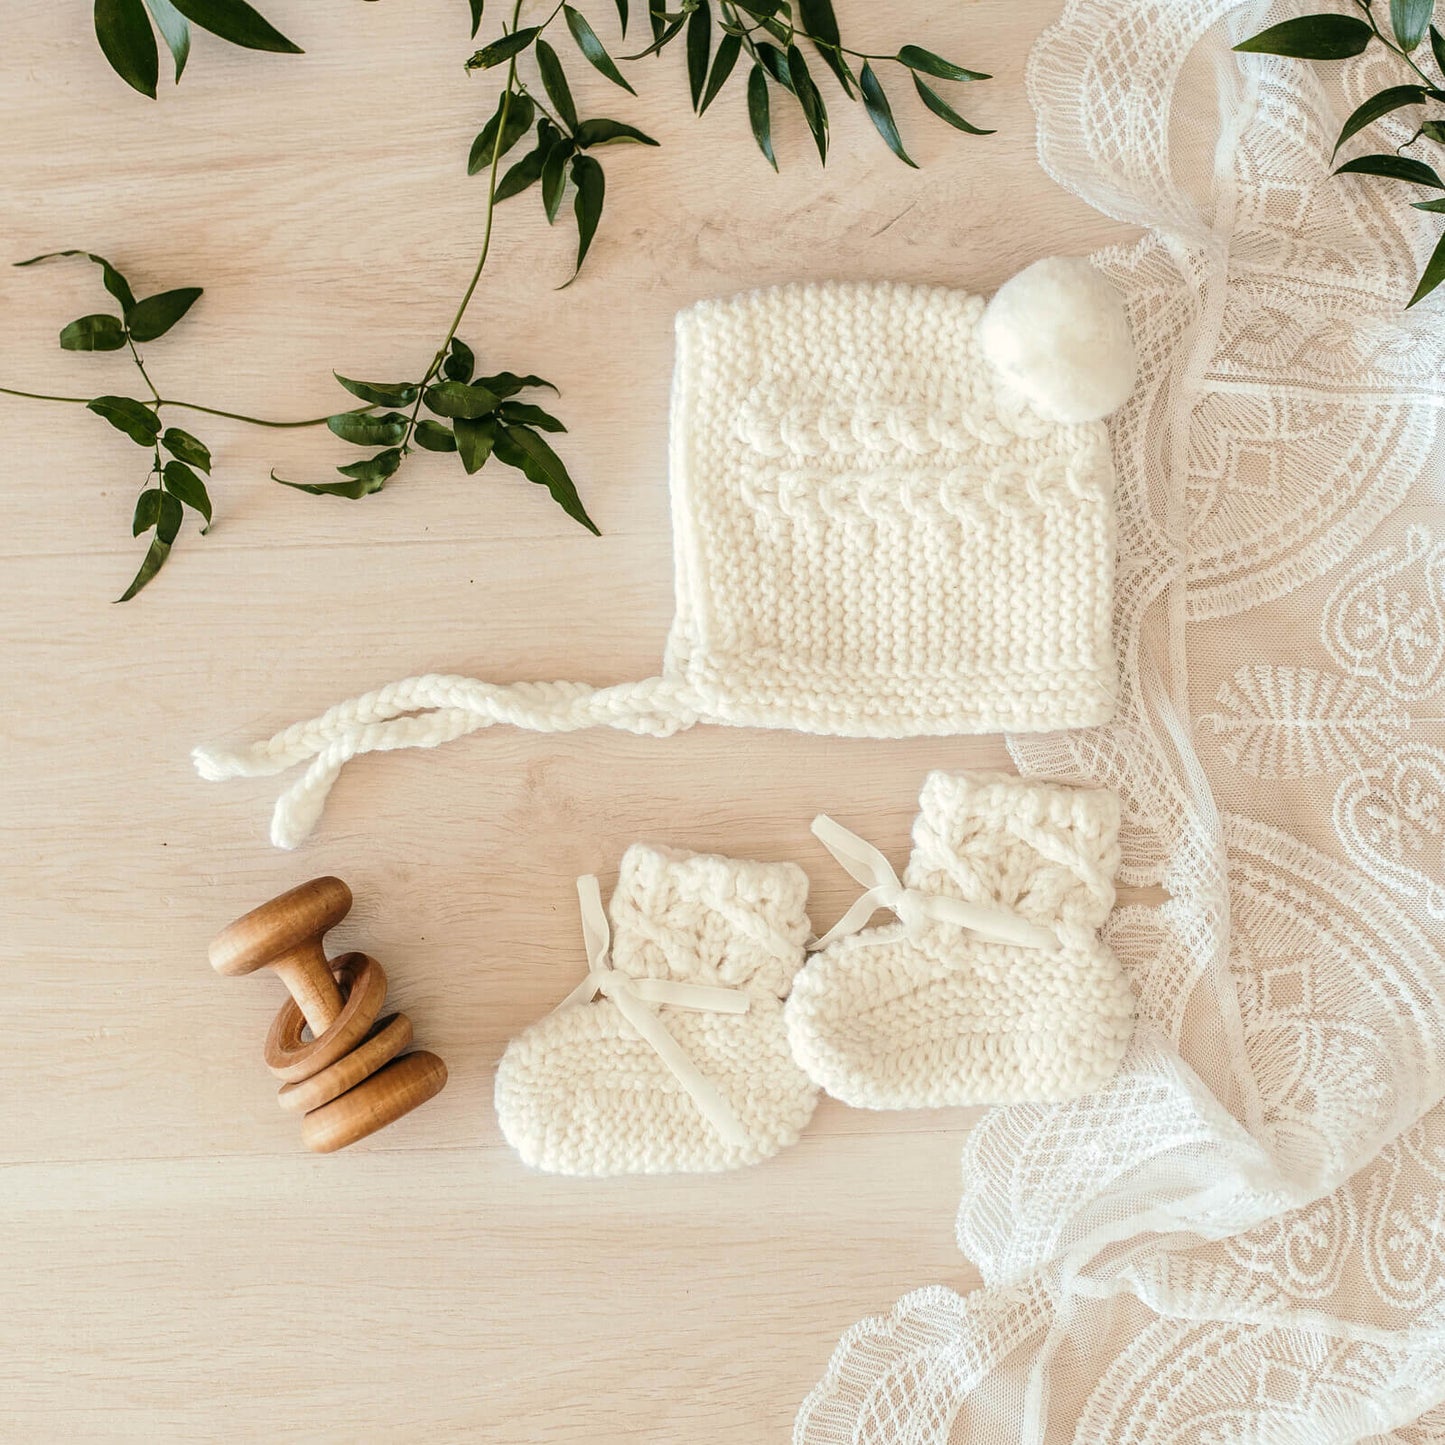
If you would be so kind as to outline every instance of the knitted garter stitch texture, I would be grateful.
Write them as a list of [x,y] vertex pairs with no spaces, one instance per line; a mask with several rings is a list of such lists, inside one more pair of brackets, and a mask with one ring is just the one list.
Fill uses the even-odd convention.
[[805,958],[807,877],[795,864],[750,862],[638,844],[626,850],[611,903],[610,971],[595,977],[601,991],[647,996],[679,986],[732,999],[736,1011],[643,1004],[731,1116],[732,1138],[718,1128],[612,997],[569,1001],[512,1040],[499,1063],[494,1102],[503,1134],[527,1165],[549,1172],[587,1176],[720,1171],[756,1163],[795,1141],[814,1111],[818,1091],[790,1055],[782,1011],[784,998]]
[[875,738],[1082,727],[1109,720],[1117,692],[1110,626],[1115,548],[1112,463],[1101,408],[1120,401],[1132,377],[1132,348],[1119,303],[1087,263],[1052,259],[1014,278],[992,302],[945,288],[885,283],[796,284],[697,305],[678,316],[670,459],[676,613],[660,677],[602,688],[579,683],[493,684],[455,676],[420,675],[375,691],[248,747],[196,749],[195,766],[208,780],[306,769],[277,805],[271,836],[280,847],[296,846],[316,823],[331,785],[347,761],[361,752],[436,745],[499,722],[546,731],[606,725],[660,737],[701,722]]
[[909,921],[843,937],[818,952],[797,980],[785,1012],[794,1054],[816,1083],[849,1105],[879,1109],[1059,1101],[1097,1090],[1114,1074],[1132,1033],[1133,999],[1120,964],[1096,934],[1114,903],[1113,876],[1119,861],[1117,797],[1105,789],[1076,789],[1003,775],[931,773],[924,783],[904,883],[914,894],[1001,909],[1053,934],[1056,948],[981,940],[956,924],[917,914]]

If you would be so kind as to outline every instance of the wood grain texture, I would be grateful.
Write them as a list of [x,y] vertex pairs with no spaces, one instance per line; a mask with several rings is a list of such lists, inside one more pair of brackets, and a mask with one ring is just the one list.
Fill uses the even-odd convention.
[[[494,466],[467,480],[453,458],[420,457],[388,491],[359,503],[305,497],[267,475],[320,476],[346,449],[327,434],[264,433],[208,417],[183,421],[215,451],[213,534],[185,533],[160,579],[133,604],[111,606],[140,559],[129,533],[139,451],[84,410],[0,398],[4,421],[3,868],[5,1049],[0,1051],[0,1437],[19,1440],[450,1441],[750,1445],[780,1440],[843,1329],[918,1284],[973,1281],[951,1238],[965,1112],[868,1116],[824,1102],[802,1144],[762,1167],[732,1176],[586,1183],[530,1176],[501,1143],[490,1104],[491,1071],[507,1040],[573,988],[584,968],[572,879],[593,870],[607,883],[631,840],[800,861],[814,878],[813,918],[831,923],[852,889],[807,831],[824,809],[902,860],[921,776],[931,766],[1004,766],[997,738],[871,743],[705,728],[662,742],[616,734],[536,736],[493,730],[432,754],[369,756],[346,770],[313,843],[291,857],[264,842],[274,780],[202,785],[186,760],[194,742],[249,737],[416,670],[611,682],[655,673],[672,607],[665,467],[673,312],[695,299],[792,279],[889,277],[989,290],[1030,259],[1130,238],[1040,172],[1021,78],[1026,51],[1058,0],[837,1],[845,30],[868,50],[913,40],[998,77],[968,96],[967,114],[1000,134],[959,138],[898,90],[895,103],[918,173],[890,158],[857,108],[834,107],[834,158],[822,172],[798,121],[779,123],[780,178],[755,155],[737,94],[692,121],[680,55],[647,65],[637,101],[569,63],[584,109],[632,121],[664,144],[608,152],[608,209],[583,278],[561,293],[571,250],[529,197],[500,211],[493,265],[463,332],[485,363],[552,377],[571,434],[558,440],[604,537],[584,535],[536,488]],[[268,0],[261,9],[308,50],[303,58],[249,55],[199,37],[184,83],[148,103],[109,74],[80,1],[8,0],[0,72],[7,183],[0,192],[3,261],[74,245],[109,255],[143,292],[199,283],[207,294],[147,359],[164,393],[271,416],[315,416],[345,404],[329,374],[400,376],[430,356],[470,270],[482,207],[464,155],[490,104],[487,80],[466,77],[467,7],[458,0]],[[326,871],[346,878],[358,903],[328,942],[380,957],[419,1040],[448,1061],[448,1089],[400,1125],[328,1159],[306,1155],[257,1055],[279,990],[216,978],[205,950],[219,926],[281,890]],[[104,304],[97,271],[79,261],[0,273],[0,384],[87,395],[131,389],[133,369],[119,356],[61,354],[59,326]],[[612,6],[596,5],[598,31],[613,36]]]

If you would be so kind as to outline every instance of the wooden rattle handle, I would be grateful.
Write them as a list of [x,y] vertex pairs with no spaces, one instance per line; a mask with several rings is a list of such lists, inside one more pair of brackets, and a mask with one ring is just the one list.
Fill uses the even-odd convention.
[[238,918],[215,938],[208,953],[214,970],[228,976],[244,975],[265,967],[271,968],[286,986],[315,1035],[323,1034],[341,1012],[343,999],[325,955],[322,939],[326,931],[348,914],[353,895],[341,879],[324,876],[305,883]]

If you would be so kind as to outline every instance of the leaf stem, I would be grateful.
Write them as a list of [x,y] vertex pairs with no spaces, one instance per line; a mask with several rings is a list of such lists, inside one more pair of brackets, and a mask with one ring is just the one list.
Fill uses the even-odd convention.
[[1436,81],[1417,65],[1408,52],[1388,39],[1379,27],[1374,14],[1369,5],[1362,0],[1358,0],[1369,24],[1375,35],[1385,47],[1405,61],[1428,88],[1435,89],[1440,88]]
[[[323,425],[328,420],[327,416],[297,421],[275,421],[177,399],[162,398],[157,395],[153,403],[155,407],[172,407],[194,411],[273,429],[298,429]],[[92,398],[42,393],[0,386],[0,394],[67,404],[89,405]],[[370,405],[351,409],[353,414],[367,413],[374,408]]]
[[529,97],[538,111],[555,126],[561,135],[571,138],[573,134],[566,125],[556,116],[547,107],[525,83],[520,83],[517,87],[517,93]]
[[71,404],[88,405],[91,398],[54,395],[4,387],[0,387],[0,394],[4,394],[29,399],[34,399]]
[[151,379],[136,348],[128,329],[126,335],[127,345],[134,361],[153,398],[154,409],[158,411],[163,404],[159,393]]
[[[516,93],[516,58],[514,54],[509,61],[490,165],[483,237],[480,252],[468,285],[456,310],[446,334],[418,387],[418,395],[410,417],[402,449],[404,453],[408,451],[417,424],[425,390],[440,369],[477,288],[488,257],[493,230],[498,173],[507,122],[513,97]],[[524,0],[514,0],[510,30],[517,30]],[[561,12],[560,2],[542,28]]]
[[[181,408],[272,429],[299,429],[325,425],[330,415],[298,421],[280,421],[265,419],[186,401],[162,398],[157,400],[157,405]],[[373,410],[373,405],[369,404],[351,409],[349,414],[362,414]]]

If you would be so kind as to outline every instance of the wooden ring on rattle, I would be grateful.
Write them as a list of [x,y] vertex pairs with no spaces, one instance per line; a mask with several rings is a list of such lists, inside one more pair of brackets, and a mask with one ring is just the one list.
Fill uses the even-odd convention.
[[413,1036],[412,1024],[406,1014],[395,1013],[380,1021],[357,1048],[328,1067],[302,1081],[283,1085],[278,1094],[278,1104],[290,1112],[304,1113],[320,1107],[355,1086],[410,1046]]
[[273,1074],[289,1084],[304,1080],[335,1063],[358,1045],[374,1025],[387,994],[387,977],[378,961],[363,953],[348,953],[331,962],[345,1000],[342,1010],[323,1033],[309,1041],[302,1041],[307,1022],[295,999],[288,999],[274,1019],[265,1044],[264,1059]]

